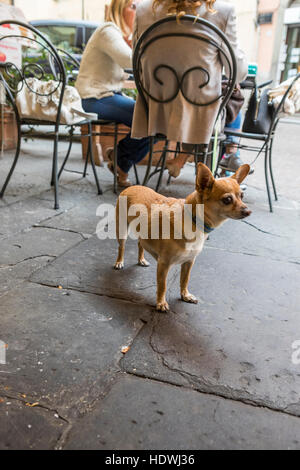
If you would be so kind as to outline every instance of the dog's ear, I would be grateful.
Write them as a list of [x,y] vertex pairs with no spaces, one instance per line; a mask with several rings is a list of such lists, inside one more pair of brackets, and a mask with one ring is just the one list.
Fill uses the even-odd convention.
[[215,181],[214,177],[212,173],[208,167],[202,163],[198,163],[197,169],[196,184],[196,189],[199,193],[203,193],[206,190],[211,191],[212,188]]
[[250,166],[247,164],[243,164],[236,172],[235,174],[231,176],[231,178],[236,180],[239,184],[241,184],[245,178],[246,178],[250,171]]

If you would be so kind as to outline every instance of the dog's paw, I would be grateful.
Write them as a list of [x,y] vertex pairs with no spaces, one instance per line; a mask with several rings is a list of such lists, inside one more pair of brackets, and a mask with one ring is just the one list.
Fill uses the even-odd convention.
[[160,312],[168,312],[169,310],[169,306],[167,302],[165,301],[166,302],[161,302],[156,304],[156,310]]
[[124,262],[116,262],[114,266],[114,269],[117,270],[122,270],[124,267]]
[[144,260],[139,260],[138,263],[139,266],[146,267],[150,266],[150,264],[147,260],[143,259]]
[[181,300],[185,302],[190,303],[197,304],[198,302],[197,298],[192,294],[188,293],[184,294],[181,294]]

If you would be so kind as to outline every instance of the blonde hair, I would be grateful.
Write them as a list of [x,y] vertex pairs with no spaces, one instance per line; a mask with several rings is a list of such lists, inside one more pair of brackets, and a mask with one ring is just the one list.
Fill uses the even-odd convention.
[[123,35],[124,36],[128,36],[131,32],[124,19],[123,14],[124,9],[131,3],[131,0],[112,0],[110,4],[107,9],[105,17],[105,21],[109,21],[115,23],[121,31]]
[[178,19],[187,14],[188,11],[192,11],[192,13],[197,17],[197,10],[204,2],[208,11],[212,13],[216,13],[216,10],[213,9],[213,6],[216,0],[159,0],[153,0],[153,11],[161,4],[166,4],[168,7],[168,14],[171,15],[176,14],[177,18]]

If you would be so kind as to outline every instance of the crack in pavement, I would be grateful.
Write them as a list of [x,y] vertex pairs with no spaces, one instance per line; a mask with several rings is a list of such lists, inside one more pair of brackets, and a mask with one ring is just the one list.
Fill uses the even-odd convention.
[[0,388],[0,394],[1,398],[3,398],[7,400],[13,400],[22,403],[29,408],[33,409],[36,408],[40,408],[53,413],[57,416],[57,419],[59,419],[63,421],[69,425],[69,421],[61,415],[59,414],[58,410],[48,407],[42,403],[39,403],[34,406],[29,406],[38,402],[34,402],[30,403],[30,401],[24,399],[24,398],[11,395],[7,395],[7,391],[3,394]]
[[[53,259],[57,257],[57,256],[54,255],[45,254],[41,255],[38,255],[29,257],[15,263],[4,265],[5,264],[0,264],[0,269],[6,269],[10,267],[14,267],[25,262],[36,259],[41,258],[51,258]],[[40,269],[40,268],[41,267],[37,268]]]
[[262,229],[261,229],[255,225],[250,223],[250,222],[243,220],[242,219],[242,223],[243,223],[251,227],[264,234],[265,234],[280,238],[289,238],[285,236],[283,236],[266,231],[265,231]]
[[[141,375],[144,378],[183,387],[202,393],[227,399],[245,404],[259,408],[269,409],[271,411],[280,413],[298,418],[300,417],[300,410],[297,412],[293,412],[289,409],[292,405],[292,404],[282,407],[278,406],[272,401],[253,395],[246,391],[241,389],[235,389],[227,385],[213,383],[202,376],[198,376],[189,372],[175,368],[170,366],[164,356],[164,352],[160,351],[158,347],[154,343],[154,338],[155,330],[158,326],[158,317],[157,315],[153,322],[152,328],[149,337],[149,344],[154,353],[158,356],[163,366],[167,368],[170,371],[180,375],[189,386],[175,383],[167,379],[157,379],[145,374]],[[136,372],[127,372],[132,375],[141,376]]]
[[207,249],[211,249],[225,252],[229,253],[242,255],[245,256],[250,256],[269,260],[281,263],[290,264],[294,264],[299,265],[300,261],[295,261],[271,257],[260,254],[240,251],[230,250],[226,248],[223,248],[215,246],[207,246],[209,245],[205,246],[205,250]]
[[70,229],[63,228],[57,227],[53,227],[45,225],[37,224],[35,224],[32,226],[34,229],[39,228],[43,228],[48,229],[61,231],[69,233],[73,233],[81,236],[83,240],[84,241],[92,237],[94,235],[92,234],[87,234]]
[[[153,304],[148,304],[142,301],[135,300],[129,297],[124,297],[117,294],[113,295],[114,294],[95,292],[91,290],[84,290],[83,288],[75,287],[77,286],[72,286],[64,287],[63,284],[59,284],[55,285],[51,284],[47,284],[47,282],[40,282],[36,281],[28,280],[30,283],[55,289],[57,289],[58,285],[61,285],[62,289],[64,290],[77,292],[94,295],[101,297],[106,297],[110,299],[119,300],[132,303],[136,305],[142,305],[145,307],[153,308],[156,306]],[[143,289],[147,289],[149,287],[147,287]]]
[[[64,290],[68,290],[78,292],[95,295],[101,297],[106,297],[112,299],[130,302],[136,305],[143,305],[144,307],[148,307],[152,309],[155,308],[155,298],[152,304],[147,303],[141,299],[141,300],[132,299],[132,297],[126,297],[126,295],[117,293],[111,293],[109,292],[101,293],[93,291],[93,288],[89,290],[89,286],[82,287],[69,285],[65,287],[62,283],[54,285],[49,283],[40,281],[34,281],[30,279],[27,281],[33,284],[39,285],[51,288],[57,289],[58,285],[60,285]],[[179,271],[175,271],[170,278],[168,282],[173,283],[177,277],[179,279]],[[140,288],[135,288],[135,291],[146,290],[156,286],[156,283]],[[43,269],[42,267],[37,269]],[[170,310],[171,313],[175,313]],[[128,293],[129,296],[132,294]]]

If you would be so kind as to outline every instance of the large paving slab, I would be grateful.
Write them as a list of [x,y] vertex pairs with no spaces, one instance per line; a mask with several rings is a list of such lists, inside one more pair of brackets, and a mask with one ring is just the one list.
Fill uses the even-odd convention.
[[8,265],[12,266],[25,260],[32,258],[37,258],[42,256],[55,257],[63,253],[73,246],[81,242],[83,239],[81,235],[76,233],[65,231],[37,227],[30,230],[18,234],[5,239],[0,240],[0,268],[4,265]]
[[79,421],[68,437],[66,449],[151,450],[172,450],[259,449],[300,449],[300,422],[297,418],[221,398],[203,394],[185,388],[166,385],[152,381],[133,378],[127,376],[117,382],[99,407]]
[[36,450],[53,449],[56,445],[67,426],[66,422],[60,418],[54,410],[48,410],[37,406],[31,407],[26,404],[26,400],[20,401],[1,396],[0,392],[0,418],[1,422],[0,431],[0,450]]
[[[6,295],[10,290],[14,289],[26,281],[35,271],[44,266],[49,262],[53,260],[53,257],[43,256],[39,256],[38,258],[34,257],[34,258],[25,260],[13,266],[4,266],[0,267],[0,298],[4,295]],[[3,301],[1,298],[0,303],[0,316],[2,312],[1,306]]]
[[[21,152],[17,165],[7,188],[3,200],[7,203],[16,202],[22,200],[26,197],[36,195],[48,189],[50,185],[53,149],[53,141],[41,139],[28,140],[22,139]],[[1,168],[0,185],[2,185],[12,164],[14,155],[14,151],[5,151],[4,156],[0,163]],[[70,166],[78,171],[83,171],[83,164],[80,153],[80,146],[75,144],[70,155]],[[62,183],[72,182],[80,177],[77,173],[63,172]],[[65,156],[67,149],[67,142],[60,142],[58,155],[60,164]]]
[[55,258],[83,240],[83,238],[80,234],[57,230],[41,228],[33,228],[33,229],[22,232],[4,239],[0,240],[0,297],[10,289],[15,287],[28,278],[38,268],[43,266]]
[[97,214],[97,210],[101,204],[110,204],[114,207],[116,203],[115,196],[113,196],[111,192],[106,193],[100,196],[95,195],[95,193],[88,194],[76,191],[76,188],[72,190],[64,188],[62,200],[62,204],[63,206],[67,195],[73,203],[74,207],[47,221],[41,223],[40,226],[56,228],[73,231],[87,235],[95,234],[97,226],[100,221],[100,217],[95,214]]
[[136,304],[78,292],[40,286],[28,283],[8,293],[1,298],[1,328],[0,337],[8,346],[5,365],[1,365],[0,382],[0,394],[21,399],[24,393],[29,403],[39,403],[41,406],[57,410],[61,416],[73,418],[91,406],[94,400],[99,399],[114,376],[119,370],[119,362],[122,356],[122,348],[129,346],[151,313],[146,307],[141,311],[140,306]]
[[124,369],[128,372],[181,385],[191,386],[203,391],[286,411],[300,416],[299,390],[300,386],[300,367],[292,363],[293,343],[300,339],[300,267],[295,264],[270,260],[264,258],[224,252],[216,249],[208,248],[202,253],[193,269],[190,284],[190,291],[199,297],[198,305],[183,304],[179,299],[179,282],[170,285],[170,292],[172,313],[168,315],[158,315],[152,325],[147,325],[135,341],[132,348],[123,360]]
[[[31,279],[34,282],[40,283],[52,286],[61,285],[66,288],[70,288],[119,298],[123,298],[139,302],[147,303],[150,305],[155,305],[156,279],[156,264],[148,254],[148,258],[151,263],[150,267],[141,267],[137,265],[138,251],[136,241],[130,240],[126,243],[125,262],[125,269],[121,271],[114,270],[113,267],[117,254],[117,244],[116,240],[99,240],[97,236],[93,236],[76,247],[70,250],[48,266],[34,274]],[[178,275],[178,268],[174,268],[169,277],[171,284]]]
[[285,210],[278,210],[274,213],[266,212],[251,204],[248,206],[253,209],[253,213],[250,217],[243,221],[239,221],[229,220],[219,229],[213,232],[207,245],[219,248],[228,251],[255,255],[277,260],[287,261],[300,264],[300,245],[299,241],[300,227],[300,212]]
[[51,218],[62,212],[66,209],[66,207],[57,211],[53,210],[53,194],[51,201],[43,201],[37,197],[30,197],[21,201],[7,205],[0,206],[0,236],[5,237],[9,236],[27,229],[34,225]]

